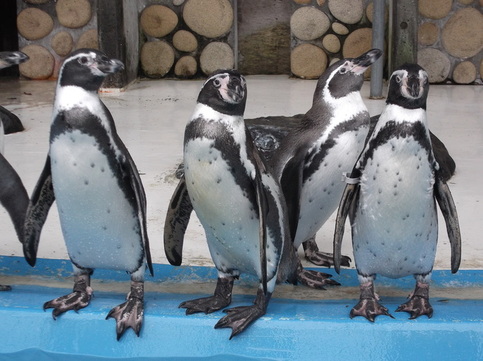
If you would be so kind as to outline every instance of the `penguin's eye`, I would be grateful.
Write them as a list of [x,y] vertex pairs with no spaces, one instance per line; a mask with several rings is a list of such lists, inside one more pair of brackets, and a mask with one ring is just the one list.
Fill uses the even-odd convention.
[[79,59],[79,63],[84,64],[86,64],[88,61],[87,57],[84,56]]
[[402,80],[400,76],[396,76],[395,79],[397,83],[401,83]]
[[219,88],[221,86],[221,82],[220,79],[216,78],[213,80],[213,85],[217,88]]
[[339,73],[341,74],[345,74],[347,71],[348,70],[344,67],[343,67],[339,69]]

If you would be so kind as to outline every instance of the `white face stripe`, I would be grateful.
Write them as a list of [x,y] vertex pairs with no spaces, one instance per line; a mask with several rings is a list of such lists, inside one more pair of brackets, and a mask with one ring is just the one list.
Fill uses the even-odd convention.
[[423,89],[425,84],[428,80],[428,76],[427,72],[421,69],[418,73],[420,91],[418,97],[415,97],[410,94],[407,89],[407,83],[409,76],[408,72],[403,69],[394,71],[391,77],[390,82],[394,76],[399,77],[400,81],[395,80],[402,85],[400,85],[402,95],[408,99],[418,99],[424,94]]

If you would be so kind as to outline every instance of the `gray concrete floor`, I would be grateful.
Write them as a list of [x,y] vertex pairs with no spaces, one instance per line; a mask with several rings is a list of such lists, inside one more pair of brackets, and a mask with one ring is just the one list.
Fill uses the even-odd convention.
[[[167,263],[163,248],[163,226],[168,203],[177,182],[174,176],[174,171],[182,159],[182,147],[184,127],[193,109],[203,81],[143,80],[129,86],[126,91],[103,93],[101,97],[113,115],[120,135],[130,151],[141,173],[148,200],[148,229],[154,263]],[[483,226],[483,192],[481,188],[483,145],[483,86],[431,85],[428,104],[428,117],[431,130],[444,142],[457,164],[457,173],[449,182],[458,209],[463,239],[462,269],[483,269],[483,243],[479,239]],[[29,81],[5,81],[0,86],[0,103],[19,117],[26,128],[24,132],[6,136],[5,155],[21,176],[27,189],[31,193],[44,164],[47,151],[55,83],[51,81]],[[305,112],[310,108],[316,81],[291,79],[286,76],[248,76],[248,101],[245,117],[250,118],[268,115],[291,115]],[[56,208],[53,207],[43,230],[38,257],[66,259],[67,255],[60,228]],[[202,228],[194,216],[187,232],[184,255],[184,265],[212,265]],[[2,232],[0,243],[0,255],[22,256],[22,250],[6,212],[0,208],[0,225]],[[440,216],[440,236],[435,269],[447,269],[450,265],[450,248],[443,221]],[[321,249],[327,251],[332,250],[332,236],[334,228],[334,215],[317,235],[317,240]],[[384,106],[384,100],[369,100],[369,83],[365,82],[362,93],[371,115],[379,114]],[[343,254],[352,255],[350,233],[347,228],[343,246]]]

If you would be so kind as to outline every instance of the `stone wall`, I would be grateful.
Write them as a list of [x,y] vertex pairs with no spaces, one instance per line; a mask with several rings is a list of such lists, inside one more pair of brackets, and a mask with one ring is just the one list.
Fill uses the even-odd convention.
[[371,49],[372,39],[372,2],[368,0],[291,0],[293,4],[293,11],[290,22],[292,41],[292,49],[290,57],[291,71],[295,76],[310,79],[318,78],[331,63],[346,57],[356,57],[366,51]]
[[190,78],[200,75],[204,76],[220,68],[233,68],[235,64],[235,13],[232,0],[168,0],[166,1],[148,1],[140,10],[140,19],[141,41],[140,58],[141,68],[145,76],[154,78],[174,76],[180,78]]
[[97,0],[57,0],[56,2],[48,0],[17,0],[17,26],[19,34],[19,48],[31,58],[32,60],[19,66],[20,74],[26,78],[35,79],[57,78],[60,64],[67,54],[76,49],[85,47],[98,48],[97,16],[96,9]]
[[418,54],[418,63],[427,70],[431,83],[437,83],[452,81],[459,84],[482,83],[483,73],[483,17],[482,12],[483,0],[419,0],[419,6],[420,22],[418,34],[419,49]]
[[[117,48],[126,56],[122,60],[131,62],[129,80],[119,82],[125,84],[137,75],[138,63],[140,75],[155,78],[167,77],[184,78],[202,77],[219,68],[237,67],[245,74],[291,74],[298,77],[310,79],[319,77],[329,64],[343,57],[355,57],[372,47],[372,0],[128,0],[124,0],[116,4],[121,7],[116,13],[128,20],[124,29],[119,29],[123,44]],[[56,78],[62,60],[71,51],[81,47],[103,48],[102,30],[98,24],[97,13],[99,5],[109,9],[108,0],[17,0],[19,40],[20,49],[25,52],[34,60],[20,65],[21,76],[34,79]],[[483,65],[483,0],[419,0],[419,44],[418,61],[428,72],[432,83],[451,81],[462,84],[482,83]]]

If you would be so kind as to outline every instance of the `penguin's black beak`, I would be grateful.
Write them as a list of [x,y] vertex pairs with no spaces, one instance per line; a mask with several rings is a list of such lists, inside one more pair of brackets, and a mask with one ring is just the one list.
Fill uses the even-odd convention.
[[420,79],[416,76],[410,76],[407,80],[407,88],[408,92],[412,97],[417,98],[419,97],[421,88],[420,87]]
[[104,59],[104,57],[99,61],[97,63],[97,68],[104,73],[107,74],[115,73],[123,70],[124,69],[124,65],[120,60],[114,59],[110,59],[106,57]]
[[231,76],[230,79],[228,86],[228,91],[229,95],[233,101],[234,103],[238,103],[243,100],[243,99],[245,95],[245,81],[243,77],[242,76],[238,77],[235,77]]
[[353,58],[351,62],[353,67],[349,70],[357,75],[361,74],[378,59],[382,55],[382,51],[378,49],[371,49],[360,56],[354,59]]
[[17,65],[25,62],[30,59],[29,58],[25,53],[18,51],[14,51],[16,52],[0,52],[0,69],[8,67],[13,65]]

